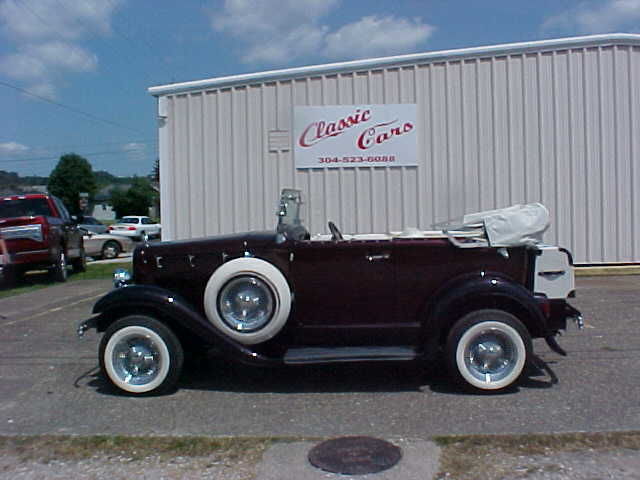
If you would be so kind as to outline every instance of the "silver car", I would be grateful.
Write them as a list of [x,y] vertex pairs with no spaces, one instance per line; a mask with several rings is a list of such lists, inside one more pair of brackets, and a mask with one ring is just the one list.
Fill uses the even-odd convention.
[[86,255],[94,258],[111,259],[118,257],[121,253],[132,251],[134,244],[132,240],[127,237],[108,234],[96,234],[87,230],[83,237]]
[[87,230],[94,233],[98,234],[107,233],[108,229],[107,226],[97,220],[94,217],[88,216],[81,217],[81,221],[78,226]]
[[109,233],[120,236],[126,236],[138,240],[146,241],[150,238],[160,237],[161,233],[161,224],[157,223],[147,216],[124,216],[114,224],[108,227]]

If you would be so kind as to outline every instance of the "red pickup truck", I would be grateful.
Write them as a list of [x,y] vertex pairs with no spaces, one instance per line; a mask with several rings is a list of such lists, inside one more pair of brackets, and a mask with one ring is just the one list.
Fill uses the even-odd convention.
[[0,262],[0,271],[6,282],[11,283],[26,271],[38,269],[48,269],[55,281],[65,281],[68,273],[67,268],[70,263],[75,271],[83,271],[86,263],[82,234],[77,225],[60,199],[50,194],[28,194],[0,197],[0,237],[3,243],[2,262]]

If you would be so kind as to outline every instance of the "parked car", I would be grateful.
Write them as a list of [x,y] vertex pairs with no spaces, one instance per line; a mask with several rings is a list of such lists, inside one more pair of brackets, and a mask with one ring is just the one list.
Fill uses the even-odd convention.
[[83,237],[86,255],[95,258],[110,259],[117,258],[121,253],[130,252],[133,248],[134,244],[130,238],[119,235],[103,234],[98,234],[85,230]]
[[343,362],[414,361],[432,362],[443,355],[453,378],[471,390],[500,391],[515,384],[532,358],[532,338],[544,338],[554,352],[565,354],[554,338],[572,318],[582,327],[582,315],[566,301],[574,295],[574,278],[571,254],[565,249],[540,243],[541,234],[548,226],[548,212],[540,204],[468,216],[457,226],[445,226],[436,231],[407,230],[388,234],[343,235],[333,222],[327,223],[331,234],[311,236],[300,220],[301,194],[295,190],[283,191],[276,230],[137,246],[133,258],[133,277],[123,270],[116,273],[116,285],[121,286],[100,299],[93,308],[94,316],[78,325],[79,336],[92,327],[103,333],[98,354],[103,375],[118,389],[134,394],[166,392],[177,384],[186,352],[210,351],[235,361],[264,366]]
[[55,281],[66,281],[68,272],[67,268],[70,263],[75,271],[84,271],[86,263],[82,234],[61,200],[53,195],[43,194],[28,194],[0,197],[0,234],[4,238],[9,258],[9,267],[7,273],[11,280],[29,270],[48,269]]
[[4,284],[7,280],[7,273],[10,269],[9,264],[9,258],[8,251],[5,241],[0,233],[0,284]]
[[108,227],[93,217],[91,216],[82,216],[79,220],[79,227],[91,232],[99,234],[103,234],[108,232]]
[[112,225],[108,227],[109,233],[116,235],[119,235],[131,237],[137,240],[147,240],[154,237],[159,237],[161,233],[161,224],[154,222],[149,216],[125,216]]

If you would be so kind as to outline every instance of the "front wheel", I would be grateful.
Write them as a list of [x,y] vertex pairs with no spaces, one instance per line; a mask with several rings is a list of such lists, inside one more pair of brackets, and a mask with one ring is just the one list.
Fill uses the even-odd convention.
[[114,322],[106,331],[100,343],[99,356],[101,371],[118,390],[134,394],[158,394],[167,392],[175,386],[180,376],[184,360],[184,353],[180,342],[174,333],[166,326],[155,318],[142,315],[131,315]]
[[108,240],[103,246],[101,253],[102,259],[112,259],[117,258],[121,250],[120,246],[117,242],[113,240]]
[[447,360],[450,371],[459,382],[476,390],[495,391],[507,388],[515,383],[522,373],[532,350],[530,335],[522,323],[510,313],[499,310],[484,309],[472,312],[464,316],[454,326],[447,337],[446,352]]

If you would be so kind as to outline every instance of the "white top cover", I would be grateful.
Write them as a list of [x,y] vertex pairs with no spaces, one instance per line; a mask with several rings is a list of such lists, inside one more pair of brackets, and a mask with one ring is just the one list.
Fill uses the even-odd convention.
[[542,241],[542,236],[549,226],[549,212],[542,204],[537,203],[522,205],[516,205],[506,208],[465,215],[463,221],[464,227],[482,226],[485,230],[489,245],[493,247],[505,247],[535,245]]

